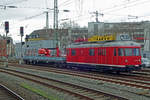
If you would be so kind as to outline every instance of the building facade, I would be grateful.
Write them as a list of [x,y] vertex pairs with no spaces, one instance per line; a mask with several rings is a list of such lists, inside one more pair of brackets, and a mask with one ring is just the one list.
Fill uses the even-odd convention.
[[10,57],[14,56],[14,47],[12,38],[8,37],[6,40],[6,37],[2,36],[0,36],[0,57],[2,58],[7,56],[7,54],[9,58]]
[[[70,29],[61,29],[55,31],[55,33],[53,29],[46,29],[36,30],[31,33],[31,34],[26,36],[26,41],[33,41],[48,40],[53,40],[55,41],[57,39],[58,44],[60,48],[65,49],[68,44],[70,44],[76,40],[76,39],[81,38],[87,38],[88,36],[88,32],[87,28],[72,28],[74,29],[68,28]],[[55,43],[56,44],[51,44],[53,45],[57,44]],[[57,31],[57,35],[56,33]]]
[[125,34],[123,33],[129,34],[132,40],[137,42],[141,44],[143,50],[146,51],[150,51],[150,22],[148,21],[144,21],[142,22],[125,22],[111,23],[97,22],[99,23],[95,22],[89,22],[88,25],[88,29],[89,35],[98,35],[113,34]]

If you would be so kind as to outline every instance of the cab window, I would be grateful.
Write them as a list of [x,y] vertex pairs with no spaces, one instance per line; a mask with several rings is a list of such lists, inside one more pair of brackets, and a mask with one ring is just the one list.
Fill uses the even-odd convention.
[[140,56],[140,52],[139,48],[133,48],[133,56]]

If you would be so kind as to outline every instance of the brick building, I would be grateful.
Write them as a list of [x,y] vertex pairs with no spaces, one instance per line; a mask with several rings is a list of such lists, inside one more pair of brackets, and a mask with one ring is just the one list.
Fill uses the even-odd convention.
[[[8,56],[12,57],[13,55],[14,57],[14,47],[12,38],[8,37],[6,41],[6,38],[2,36],[0,36],[0,57],[6,57],[8,53]],[[6,43],[8,43],[8,44],[6,48]]]
[[0,41],[0,57],[5,56],[6,56],[6,40],[5,40],[1,38]]

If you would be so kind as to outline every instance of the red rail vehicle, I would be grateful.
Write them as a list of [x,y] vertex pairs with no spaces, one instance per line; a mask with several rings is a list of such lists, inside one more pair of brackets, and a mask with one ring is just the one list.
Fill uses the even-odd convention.
[[[52,63],[58,66],[62,66],[67,68],[70,67],[75,67],[79,69],[94,70],[102,71],[121,72],[130,72],[134,70],[139,70],[141,67],[141,48],[140,44],[130,40],[128,35],[123,35],[115,36],[109,35],[107,36],[94,36],[93,38],[89,38],[88,41],[74,43],[70,45],[66,48],[66,52],[67,52],[66,56],[61,56],[60,53],[59,48],[44,48],[38,49],[38,54],[34,55],[28,55],[24,56],[24,61],[27,63],[37,64],[38,63],[52,64]],[[29,49],[31,49],[35,48],[33,46],[29,46],[29,47],[33,47]]]
[[72,66],[76,66],[79,68],[93,69],[105,71],[113,71],[118,72],[122,71],[123,72],[127,72],[140,69],[141,61],[141,53],[140,48],[141,48],[139,44],[132,41],[113,41],[111,42],[92,43],[74,44],[70,45],[67,49],[67,56],[66,61],[68,65]]

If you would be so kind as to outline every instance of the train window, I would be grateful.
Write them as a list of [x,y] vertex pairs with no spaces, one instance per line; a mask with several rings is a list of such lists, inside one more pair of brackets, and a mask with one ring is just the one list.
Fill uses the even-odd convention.
[[140,52],[139,48],[133,48],[133,56],[140,56]]
[[93,52],[96,50],[92,49],[89,49],[89,54],[90,56],[94,56],[95,53]]
[[71,51],[71,55],[74,56],[76,55],[76,52],[73,48]]
[[123,48],[119,48],[118,51],[118,55],[120,56],[124,56],[124,53]]
[[98,55],[102,55],[102,49],[98,49]]
[[106,48],[105,48],[103,49],[102,50],[102,54],[100,55],[105,56],[106,56]]
[[114,48],[114,56],[116,56],[116,48]]
[[125,56],[132,56],[132,48],[125,48]]

